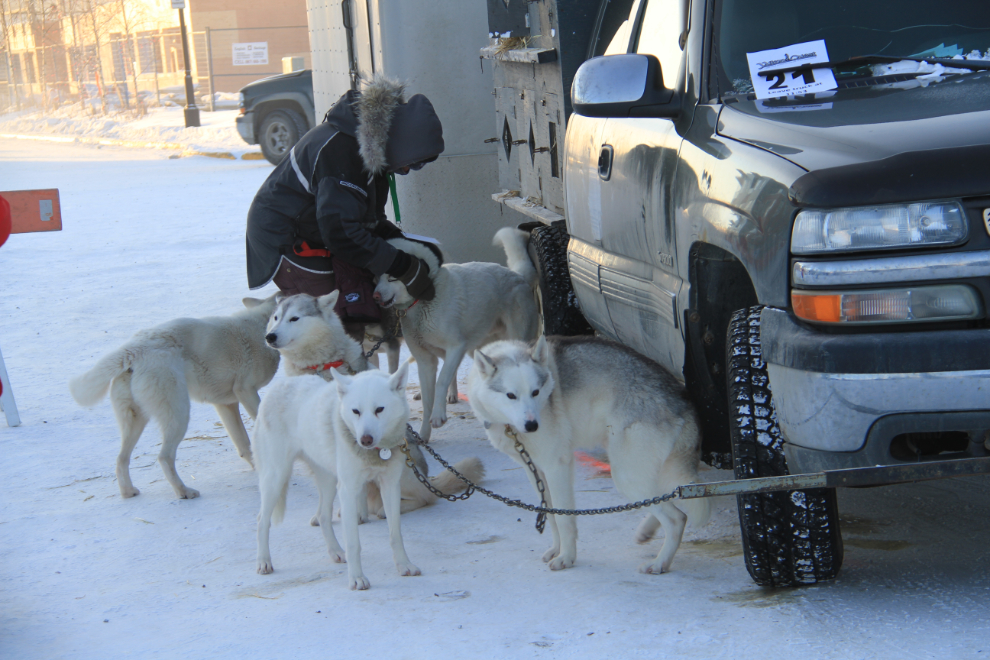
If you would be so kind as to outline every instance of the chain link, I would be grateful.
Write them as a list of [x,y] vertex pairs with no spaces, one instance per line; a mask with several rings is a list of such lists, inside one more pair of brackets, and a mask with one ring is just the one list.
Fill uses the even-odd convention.
[[396,324],[391,332],[386,331],[383,335],[371,349],[364,354],[365,359],[370,359],[380,347],[384,343],[396,337],[401,323],[401,319],[405,312],[401,313],[397,313]]
[[446,469],[468,486],[467,490],[461,495],[449,495],[441,492],[430,483],[428,478],[420,473],[412,459],[405,441],[398,447],[406,456],[406,463],[413,471],[417,479],[434,494],[449,501],[466,500],[476,491],[507,505],[538,513],[536,527],[539,532],[543,532],[547,514],[560,515],[596,515],[623,512],[663,503],[680,496],[680,486],[667,494],[629,504],[593,509],[562,509],[547,507],[545,497],[545,487],[536,467],[514,430],[506,425],[506,434],[514,440],[514,447],[533,474],[541,497],[541,506],[526,503],[518,499],[511,499],[493,492],[473,482],[458,472],[434,450],[424,442],[411,426],[407,425],[407,438],[424,449]]

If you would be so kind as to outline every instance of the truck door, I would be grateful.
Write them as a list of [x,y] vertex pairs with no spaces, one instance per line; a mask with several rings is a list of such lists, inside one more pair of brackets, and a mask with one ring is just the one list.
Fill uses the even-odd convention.
[[[607,119],[601,134],[601,157],[611,159],[610,170],[600,175],[601,245],[605,253],[600,261],[599,280],[615,337],[621,342],[656,360],[675,375],[680,375],[684,358],[683,340],[675,303],[683,282],[677,273],[675,235],[670,192],[681,140],[671,119],[647,118]],[[654,55],[660,60],[665,86],[679,88],[682,83],[683,54],[678,45],[686,23],[687,0],[644,0],[647,4],[641,13],[637,39],[634,35],[631,51]]]

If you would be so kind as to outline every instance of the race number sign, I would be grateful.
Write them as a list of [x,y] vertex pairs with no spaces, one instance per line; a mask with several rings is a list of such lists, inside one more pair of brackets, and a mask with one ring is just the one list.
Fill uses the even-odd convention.
[[232,55],[233,65],[238,66],[268,65],[268,42],[252,42],[250,43],[232,43]]
[[809,64],[829,62],[824,39],[770,50],[747,53],[751,79],[757,99],[765,99],[808,94],[836,89],[837,85],[832,71],[828,68],[812,68],[796,72],[781,72],[780,69],[790,69]]

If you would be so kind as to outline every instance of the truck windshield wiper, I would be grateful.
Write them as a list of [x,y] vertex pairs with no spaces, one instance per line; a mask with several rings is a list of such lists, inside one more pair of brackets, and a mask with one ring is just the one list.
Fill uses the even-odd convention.
[[826,68],[833,69],[874,64],[893,63],[906,60],[919,62],[923,61],[933,63],[938,63],[948,67],[968,69],[974,71],[990,69],[990,61],[984,60],[960,60],[942,57],[892,56],[872,55],[864,55],[837,62],[810,63],[794,67],[773,70],[772,73],[796,73],[816,69]]

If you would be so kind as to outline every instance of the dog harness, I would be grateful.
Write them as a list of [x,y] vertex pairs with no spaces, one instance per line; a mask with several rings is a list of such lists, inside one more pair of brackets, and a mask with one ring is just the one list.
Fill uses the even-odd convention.
[[339,368],[345,364],[344,360],[340,360],[338,361],[332,362],[321,365],[316,365],[305,367],[306,370],[313,370],[318,373],[322,371],[325,371],[331,368]]

